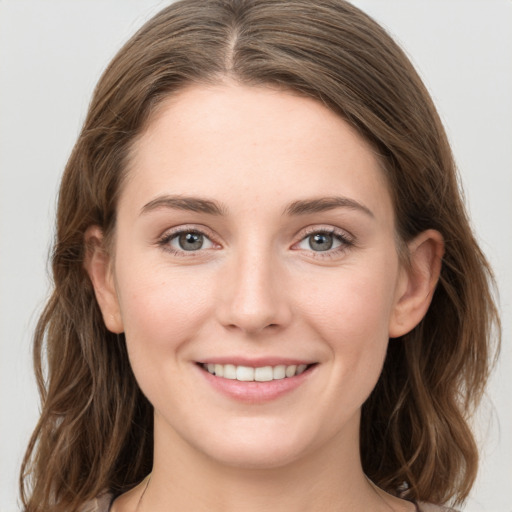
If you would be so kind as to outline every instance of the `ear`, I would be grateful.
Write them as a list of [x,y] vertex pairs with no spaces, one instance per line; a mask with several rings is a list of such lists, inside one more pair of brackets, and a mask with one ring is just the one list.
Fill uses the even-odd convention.
[[394,307],[390,320],[389,329],[389,338],[400,337],[412,330],[424,317],[429,307],[440,275],[442,260],[444,253],[444,241],[442,236],[438,231],[430,229],[421,233],[407,244],[409,255],[409,263],[402,266],[398,284]]
[[85,233],[85,238],[86,254],[84,264],[86,270],[92,283],[98,303],[102,312],[104,322],[108,330],[114,333],[122,333],[124,330],[112,268],[111,256],[107,251],[104,245],[104,238],[101,229],[97,226],[90,226]]

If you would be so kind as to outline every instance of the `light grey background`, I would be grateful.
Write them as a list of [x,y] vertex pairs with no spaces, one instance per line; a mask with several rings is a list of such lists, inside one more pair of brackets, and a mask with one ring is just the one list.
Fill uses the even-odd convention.
[[[55,199],[59,178],[83,120],[94,84],[113,54],[141,24],[167,2],[151,0],[0,0],[0,512],[17,511],[17,475],[24,448],[38,415],[38,400],[31,368],[31,333],[48,292],[48,257],[52,236]],[[388,28],[401,42],[426,81],[443,118],[455,152],[474,225],[484,249],[495,268],[500,290],[504,332],[502,358],[489,388],[489,397],[477,420],[478,435],[482,446],[482,465],[478,481],[465,512],[512,512],[512,352],[511,348],[512,276],[509,269],[512,262],[512,2],[508,0],[359,0],[355,2]]]

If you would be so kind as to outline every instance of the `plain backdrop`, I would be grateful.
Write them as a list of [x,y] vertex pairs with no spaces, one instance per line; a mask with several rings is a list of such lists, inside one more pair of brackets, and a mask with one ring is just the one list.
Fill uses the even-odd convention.
[[[13,512],[20,509],[17,499],[18,470],[26,443],[38,417],[38,400],[31,364],[31,335],[49,288],[48,259],[52,238],[56,195],[59,178],[83,120],[95,81],[119,47],[142,23],[169,2],[149,0],[0,0],[0,512]],[[491,383],[487,399],[476,421],[483,459],[478,482],[464,510],[468,512],[512,512],[512,323],[512,169],[512,1],[506,0],[361,0],[353,2],[375,17],[398,39],[418,68],[434,98],[446,126],[454,150],[473,223],[481,243],[495,270],[499,286],[504,331],[502,356]]]

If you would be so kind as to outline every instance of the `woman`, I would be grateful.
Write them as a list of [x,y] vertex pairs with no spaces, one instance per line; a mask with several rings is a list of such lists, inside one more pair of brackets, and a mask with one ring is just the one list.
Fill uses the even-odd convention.
[[441,503],[463,503],[477,474],[477,450],[466,420],[481,396],[489,370],[491,326],[498,321],[489,288],[491,273],[469,227],[459,193],[449,145],[432,102],[409,61],[386,33],[361,11],[342,1],[184,1],[171,5],[146,24],[117,55],[98,84],[85,124],[66,168],[59,199],[57,238],[53,262],[55,290],[37,327],[35,350],[38,359],[49,358],[46,384],[38,365],[44,409],[26,455],[21,484],[26,510],[111,510],[115,512],[158,510],[440,510]]

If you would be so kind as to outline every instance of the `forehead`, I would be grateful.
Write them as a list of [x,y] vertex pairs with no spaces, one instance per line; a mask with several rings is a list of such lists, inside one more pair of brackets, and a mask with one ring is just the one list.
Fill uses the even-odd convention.
[[212,86],[191,86],[170,97],[159,105],[144,131],[133,146],[128,171],[128,184],[133,182],[130,199],[164,193],[173,194],[223,195],[234,202],[259,204],[280,203],[306,197],[342,194],[363,202],[371,202],[376,209],[391,209],[391,203],[384,175],[378,158],[368,143],[344,120],[316,100],[273,88],[243,86],[229,83]]

